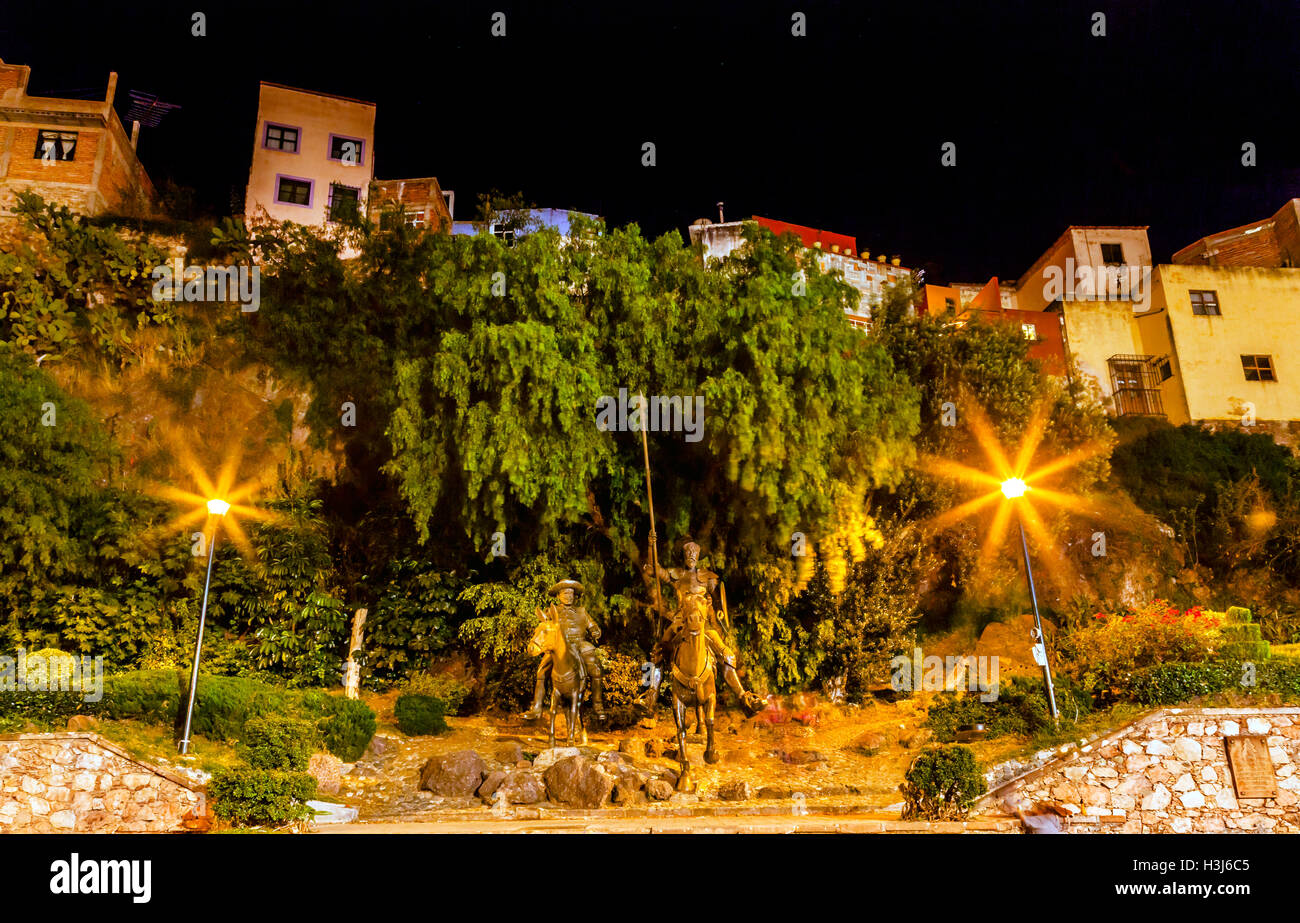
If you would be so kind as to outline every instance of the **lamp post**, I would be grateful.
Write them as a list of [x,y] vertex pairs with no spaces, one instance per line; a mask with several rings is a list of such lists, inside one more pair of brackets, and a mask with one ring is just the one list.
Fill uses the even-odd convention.
[[198,673],[213,562],[221,520],[229,509],[230,504],[223,500],[213,498],[206,503],[209,513],[218,517],[209,548],[207,570],[191,678],[183,737],[180,742],[180,754],[187,754],[190,737],[192,715],[196,693]]
[[[1034,635],[1035,647],[1035,659],[1042,664],[1050,712],[1054,722],[1058,721],[1058,714],[1052,677],[1046,651],[1045,637],[1043,632],[1022,516],[1017,508],[1017,519],[1022,545],[1022,549],[1035,621]],[[1022,498],[1029,487],[1019,478],[1010,478],[1002,483],[1001,489],[1005,497],[1011,500]]]

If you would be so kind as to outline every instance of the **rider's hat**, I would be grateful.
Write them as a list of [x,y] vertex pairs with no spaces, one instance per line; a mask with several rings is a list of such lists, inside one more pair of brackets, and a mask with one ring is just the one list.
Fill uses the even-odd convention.
[[570,589],[574,590],[576,594],[580,594],[584,592],[584,588],[580,582],[570,579],[566,579],[558,582],[549,589],[548,594],[554,596],[558,595],[561,590]]

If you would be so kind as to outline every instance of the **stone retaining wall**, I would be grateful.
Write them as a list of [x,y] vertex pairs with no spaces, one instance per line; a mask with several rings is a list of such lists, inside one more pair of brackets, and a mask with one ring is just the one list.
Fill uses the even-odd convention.
[[116,745],[93,733],[55,733],[43,734],[0,735],[0,832],[84,832],[173,832],[207,829],[207,818],[202,786],[177,775],[138,761]]
[[[1141,719],[1068,755],[992,790],[975,808],[995,812],[1009,795],[1017,795],[1022,802],[1050,802],[1068,811],[1070,832],[1175,833],[1244,831],[1300,833],[1300,708],[1219,708],[1215,709],[1165,709]],[[1239,735],[1265,736],[1279,791],[1275,798],[1237,798],[1224,738]]]

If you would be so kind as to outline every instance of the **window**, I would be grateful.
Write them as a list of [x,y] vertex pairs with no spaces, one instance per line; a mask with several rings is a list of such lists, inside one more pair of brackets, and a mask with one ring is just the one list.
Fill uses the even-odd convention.
[[330,142],[329,159],[338,161],[347,166],[357,166],[362,164],[363,146],[364,142],[360,139],[334,135],[330,134]]
[[294,153],[298,153],[299,135],[299,129],[275,124],[267,123],[264,140],[264,147],[268,149],[277,150]]
[[495,237],[502,241],[508,247],[513,247],[515,238],[515,230],[502,224],[492,224],[490,227],[490,233]]
[[1021,323],[1022,334],[1025,339],[1031,341],[1037,341],[1038,338],[1037,334],[1036,325],[1031,323]]
[[1275,372],[1270,355],[1241,355],[1241,360],[1246,381],[1277,381]]
[[1121,244],[1106,244],[1101,244],[1102,262],[1108,265],[1123,265],[1125,262],[1123,254],[1123,249]]
[[952,298],[945,297],[944,301],[945,303],[945,310],[949,312],[956,312],[956,301]]
[[335,183],[330,184],[328,208],[329,220],[336,221],[350,217],[354,217],[358,214],[359,196],[359,188]]
[[39,130],[35,151],[33,157],[47,162],[62,161],[74,161],[75,155],[78,133],[47,130]]
[[405,226],[415,228],[423,228],[426,224],[426,215],[424,210],[409,210],[405,212],[404,221]]
[[1194,315],[1217,316],[1221,314],[1216,291],[1198,291],[1192,290],[1189,294]]
[[278,177],[276,201],[282,203],[303,206],[310,206],[312,198],[312,183],[307,180],[303,180],[290,177]]
[[1157,365],[1157,371],[1161,382],[1168,380],[1173,377],[1172,364],[1169,359],[1161,359]]

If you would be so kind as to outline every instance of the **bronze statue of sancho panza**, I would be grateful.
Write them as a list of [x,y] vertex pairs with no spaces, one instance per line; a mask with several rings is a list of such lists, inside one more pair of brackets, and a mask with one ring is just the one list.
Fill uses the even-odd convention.
[[[601,630],[583,606],[575,604],[577,594],[583,592],[583,585],[576,580],[566,579],[558,582],[547,592],[557,600],[548,608],[548,617],[558,622],[566,643],[579,662],[591,687],[594,708],[598,720],[606,720],[603,698],[603,677],[595,644],[600,640]],[[548,653],[542,659],[536,675],[535,693],[532,708],[524,714],[528,719],[541,717],[546,680],[551,671],[553,657]]]

